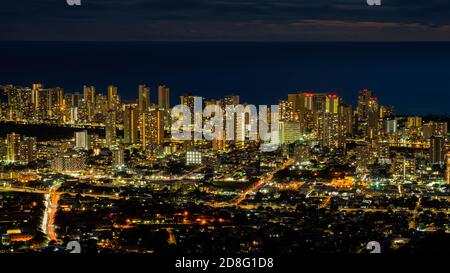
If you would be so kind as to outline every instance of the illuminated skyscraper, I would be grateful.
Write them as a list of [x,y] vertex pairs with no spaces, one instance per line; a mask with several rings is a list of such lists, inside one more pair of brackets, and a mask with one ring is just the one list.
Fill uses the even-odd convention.
[[15,133],[10,133],[12,134],[8,134],[6,138],[7,152],[6,160],[11,161],[19,161],[20,159],[20,139],[21,139],[20,135]]
[[339,108],[342,99],[335,94],[328,94],[326,97],[325,113],[326,112],[331,113],[335,113],[335,114],[339,113]]
[[435,164],[444,165],[445,159],[445,140],[443,137],[437,136],[432,136],[430,139],[430,162],[431,164]]
[[407,121],[406,126],[408,129],[419,128],[423,127],[422,126],[422,117],[418,117],[414,116],[415,117],[407,117]]
[[448,131],[448,126],[447,122],[440,122],[432,121],[423,125],[423,135],[424,139],[428,139],[432,136],[439,136],[445,138],[447,137]]
[[349,135],[353,133],[353,113],[352,106],[349,104],[343,104],[343,103],[339,105],[339,126],[343,136]]
[[129,105],[125,105],[124,118],[124,143],[127,144],[135,144],[138,142],[139,112],[136,105],[134,104],[127,104]]
[[380,128],[380,115],[377,98],[373,97],[369,99],[367,118],[366,136],[370,139],[374,139],[378,137]]
[[393,118],[394,119],[387,119],[383,121],[384,126],[383,130],[385,134],[390,135],[397,133],[397,128],[398,126],[397,119]]
[[75,147],[76,149],[89,150],[90,146],[90,144],[88,132],[87,130],[82,130],[84,131],[75,132]]
[[118,89],[116,86],[110,85],[107,89],[108,108],[108,110],[117,110],[118,106]]
[[335,149],[343,147],[344,143],[343,139],[342,132],[339,127],[339,115],[337,114],[324,112],[318,114],[318,123],[317,136],[321,147],[327,147],[331,149]]
[[295,121],[297,116],[299,115],[295,115],[294,107],[294,103],[292,101],[280,100],[279,103],[279,111],[280,121]]
[[51,168],[56,171],[64,172],[65,171],[82,171],[86,169],[86,159],[80,156],[62,155],[57,155],[51,162]]
[[448,152],[447,153],[447,159],[446,174],[446,180],[449,185],[450,183],[450,151]]
[[154,154],[161,146],[163,142],[164,138],[163,113],[163,111],[159,109],[151,109],[146,112],[141,114],[141,127],[140,125],[141,130],[140,135],[141,133],[141,144],[144,150],[152,154]]
[[150,106],[150,89],[148,86],[144,85],[139,85],[139,91],[138,89],[139,94],[138,103],[138,109],[140,113],[142,113],[148,110]]
[[112,151],[113,162],[113,166],[117,168],[120,168],[124,166],[125,164],[124,154],[124,150],[122,149],[117,149]]
[[279,124],[279,138],[280,144],[290,144],[300,140],[301,136],[301,123],[298,121],[280,121]]
[[[96,95],[94,115],[94,121],[99,122],[103,120],[101,120],[95,119],[99,116],[103,117],[106,116],[107,112],[108,110],[109,112],[108,102],[108,98],[103,95],[103,94],[100,93]],[[116,110],[112,110],[110,111],[114,111]]]
[[95,91],[96,91],[94,86],[84,86],[83,89],[84,99],[86,103],[89,103],[93,105],[95,102]]
[[165,110],[169,110],[170,108],[170,90],[167,86],[163,85],[160,85],[158,88],[158,107],[161,109]]
[[359,123],[362,124],[367,123],[369,116],[370,101],[374,98],[373,97],[372,91],[371,91],[367,89],[364,89],[359,92],[357,109],[358,119]]
[[49,119],[63,121],[64,119],[64,93],[63,89],[59,88],[53,88],[51,89],[41,89],[37,94],[38,98],[37,99],[38,104],[37,109],[38,118],[43,119]]
[[32,162],[36,160],[37,145],[37,141],[35,137],[24,137],[22,141],[20,143],[20,161],[25,162],[23,163],[28,163]]
[[105,126],[106,144],[107,147],[110,147],[116,144],[116,113],[113,111],[108,111],[106,118]]
[[91,121],[94,114],[95,100],[95,87],[93,86],[84,86],[83,91],[84,97],[83,95],[86,110],[87,118],[88,121]]

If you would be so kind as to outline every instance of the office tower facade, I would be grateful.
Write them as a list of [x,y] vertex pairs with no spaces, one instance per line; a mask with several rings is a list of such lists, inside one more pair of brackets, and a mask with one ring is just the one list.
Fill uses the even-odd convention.
[[144,112],[146,113],[141,113],[141,127],[140,125],[141,130],[140,135],[141,133],[141,144],[143,149],[152,153],[160,149],[164,139],[163,112],[163,111],[157,108]]
[[425,139],[429,139],[433,136],[437,136],[445,138],[447,138],[448,132],[448,126],[447,122],[440,122],[432,121],[423,125],[423,138]]
[[117,149],[112,151],[112,158],[113,166],[117,168],[121,168],[121,167],[125,166],[124,150],[122,149]]
[[279,103],[279,113],[280,121],[295,121],[297,116],[299,115],[295,115],[294,107],[294,103],[292,101],[286,100],[280,100]]
[[370,101],[373,99],[373,95],[371,90],[365,89],[364,89],[359,92],[357,106],[357,110],[358,120],[360,124],[364,124],[367,123],[369,116]]
[[138,137],[139,117],[139,113],[137,105],[133,104],[129,104],[124,106],[124,143],[127,144],[137,144],[138,142]]
[[353,132],[353,110],[351,105],[343,103],[339,105],[339,112],[338,110],[339,116],[339,128],[342,132],[342,135],[351,135]]
[[445,140],[443,137],[439,136],[432,136],[430,139],[430,163],[434,165],[435,164],[443,165],[445,161]]
[[369,99],[367,118],[366,137],[369,139],[375,139],[378,137],[380,129],[380,115],[378,103],[378,99],[373,97]]
[[150,87],[149,87],[146,85],[139,85],[138,90],[138,109],[140,113],[142,113],[148,110],[150,106]]
[[20,160],[20,144],[21,136],[15,133],[11,133],[6,136],[6,140],[7,152],[6,160],[14,162]]
[[158,88],[158,107],[161,109],[165,110],[169,110],[170,108],[170,88],[164,85],[160,85]]
[[446,178],[447,184],[450,184],[450,151],[448,151],[446,157],[447,164],[446,169]]
[[284,145],[285,144],[290,144],[295,142],[301,139],[302,134],[301,129],[301,123],[298,121],[280,121],[279,124],[279,140],[280,144]]
[[64,93],[63,89],[59,88],[55,88],[51,89],[40,89],[37,94],[38,98],[37,99],[38,103],[37,108],[37,117],[42,120],[49,119],[56,121],[62,121],[64,118]]
[[54,157],[52,161],[51,162],[51,166],[53,170],[61,172],[67,171],[72,172],[82,171],[86,169],[86,160],[85,158],[80,156],[64,155],[59,155],[55,157]]
[[87,122],[93,121],[92,120],[95,113],[95,94],[96,90],[94,86],[84,86],[83,91],[83,101],[85,113],[85,118]]
[[321,147],[327,147],[333,150],[334,149],[342,148],[344,144],[342,132],[339,127],[339,114],[329,113],[324,112],[318,114],[318,119],[317,138]]
[[336,94],[327,94],[325,100],[325,112],[337,114],[339,113],[340,105],[342,102],[342,98],[337,96]]
[[20,143],[20,161],[27,163],[33,162],[36,160],[37,148],[37,141],[35,137],[24,137],[22,141]]
[[112,111],[108,111],[106,118],[105,125],[105,133],[106,147],[110,147],[116,144],[116,136],[117,138],[116,129],[116,112]]
[[394,158],[394,161],[392,165],[392,170],[393,175],[404,179],[407,179],[408,177],[415,176],[417,171],[417,163],[415,158],[408,158],[403,156],[399,156],[399,157]]
[[393,118],[394,119],[388,119],[384,120],[383,125],[383,132],[388,135],[392,135],[397,133],[398,128],[398,124],[397,119]]
[[82,130],[84,131],[75,132],[75,148],[78,149],[85,150],[89,150],[90,146],[90,144],[89,135],[87,130]]
[[119,108],[119,100],[118,89],[116,86],[110,85],[107,89],[107,106],[108,110],[115,111]]

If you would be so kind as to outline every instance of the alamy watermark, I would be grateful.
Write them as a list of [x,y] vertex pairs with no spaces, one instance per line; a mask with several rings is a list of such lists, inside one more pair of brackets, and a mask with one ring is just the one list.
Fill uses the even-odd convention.
[[381,6],[382,4],[381,0],[366,0],[367,4],[370,6]]
[[261,151],[273,151],[277,149],[279,145],[278,127],[279,125],[279,109],[278,105],[272,105],[269,111],[269,107],[261,104],[258,108],[254,105],[227,105],[223,107],[219,105],[208,105],[202,110],[202,97],[194,97],[193,105],[189,106],[181,104],[174,107],[171,112],[172,120],[171,135],[174,140],[192,140],[197,141],[202,140],[215,141],[261,141]]
[[70,6],[81,6],[81,0],[66,0],[66,3]]

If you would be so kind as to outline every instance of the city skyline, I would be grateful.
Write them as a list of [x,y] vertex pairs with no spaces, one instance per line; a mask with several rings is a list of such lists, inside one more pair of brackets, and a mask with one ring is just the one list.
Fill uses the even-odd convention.
[[301,91],[339,93],[349,103],[356,104],[355,92],[362,88],[370,87],[388,104],[395,104],[398,112],[404,114],[436,114],[449,115],[449,109],[446,104],[447,92],[450,88],[446,73],[450,67],[450,57],[447,43],[406,43],[402,44],[366,43],[173,43],[1,43],[0,52],[5,52],[0,72],[4,78],[3,83],[29,86],[37,82],[42,82],[51,87],[61,86],[68,92],[81,91],[83,85],[94,85],[104,93],[110,84],[118,86],[123,99],[134,99],[138,85],[144,83],[151,84],[151,88],[157,88],[157,84],[164,83],[171,87],[174,101],[179,96],[189,92],[206,97],[216,93],[218,97],[239,92],[242,100],[256,104],[273,104],[279,99],[278,93],[284,94]]

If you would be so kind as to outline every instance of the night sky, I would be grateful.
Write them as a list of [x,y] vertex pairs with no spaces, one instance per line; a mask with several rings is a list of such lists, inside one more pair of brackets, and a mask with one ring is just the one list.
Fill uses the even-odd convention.
[[382,0],[382,6],[378,7],[367,6],[366,0],[81,0],[82,6],[68,6],[65,0],[1,0],[0,5],[0,40],[103,41],[229,41],[410,41],[437,41],[450,40],[450,0]]

